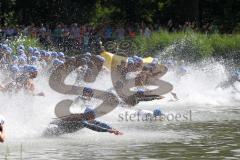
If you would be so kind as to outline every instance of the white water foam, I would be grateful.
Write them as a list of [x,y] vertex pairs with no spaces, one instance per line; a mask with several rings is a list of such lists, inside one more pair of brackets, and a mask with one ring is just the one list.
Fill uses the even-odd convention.
[[[240,97],[239,93],[234,92],[232,88],[225,89],[215,88],[219,83],[227,79],[227,73],[224,66],[217,62],[206,61],[200,64],[189,65],[187,74],[180,77],[177,74],[175,70],[170,70],[167,74],[162,77],[162,79],[171,83],[174,85],[174,91],[178,96],[180,100],[175,102],[169,101],[172,97],[169,93],[164,100],[140,103],[136,108],[141,108],[151,110],[159,106],[161,107],[164,112],[184,112],[191,109],[193,113],[202,112],[207,115],[210,112],[218,114],[219,111],[231,108],[233,109],[240,103]],[[34,97],[26,95],[23,93],[16,94],[11,96],[0,93],[0,108],[1,114],[7,118],[6,127],[7,134],[9,139],[36,137],[40,137],[43,131],[54,117],[54,106],[60,101],[64,99],[73,99],[77,96],[59,94],[50,88],[48,84],[48,78],[39,76],[35,81],[37,90],[45,92],[46,97]],[[124,126],[127,123],[119,123],[118,114],[126,110],[123,108],[119,108],[99,119],[109,122],[116,128]],[[86,84],[94,88],[105,90],[113,86],[109,75],[102,75],[92,84]],[[71,74],[66,82],[67,83],[72,84],[74,75],[75,74]],[[194,120],[200,120],[204,116],[198,113]],[[231,114],[224,115],[226,119]],[[239,88],[240,88],[239,84],[234,84]],[[221,114],[218,118],[222,118]],[[235,114],[230,116],[235,117]],[[141,123],[137,123],[138,126]]]

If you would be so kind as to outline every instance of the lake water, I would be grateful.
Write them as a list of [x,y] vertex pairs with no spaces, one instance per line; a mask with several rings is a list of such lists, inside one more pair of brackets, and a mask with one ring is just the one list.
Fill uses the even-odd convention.
[[[209,111],[200,111],[192,110],[192,121],[152,122],[137,122],[139,121],[131,122],[120,122],[116,114],[110,114],[106,116],[105,121],[110,118],[112,121],[116,117],[116,121],[111,123],[111,125],[125,133],[121,136],[116,136],[106,133],[96,133],[87,129],[82,130],[73,134],[65,135],[60,137],[46,138],[40,136],[32,137],[17,138],[9,140],[4,145],[0,145],[0,158],[15,159],[34,159],[38,160],[45,159],[56,159],[60,160],[71,159],[200,159],[240,159],[240,119],[238,107],[231,107],[231,109],[222,110],[217,112]],[[115,112],[115,113],[120,112],[118,108]],[[227,114],[231,117],[226,117]],[[220,118],[222,114],[223,119]]]
[[[0,110],[7,120],[6,125],[7,139],[5,143],[0,145],[0,159],[10,159],[37,160],[54,159],[58,160],[75,159],[240,159],[240,94],[232,89],[216,89],[216,85],[222,81],[226,80],[226,74],[223,65],[217,63],[209,63],[203,67],[197,66],[190,67],[191,71],[186,75],[180,78],[173,72],[168,72],[162,79],[174,84],[174,90],[181,100],[176,102],[170,100],[171,96],[167,94],[165,99],[141,104],[135,107],[145,109],[152,110],[157,107],[161,108],[163,112],[169,115],[172,114],[188,115],[191,110],[191,118],[168,121],[136,121],[132,122],[120,119],[119,114],[130,110],[119,107],[112,112],[98,119],[108,123],[115,128],[123,132],[123,136],[117,136],[107,133],[98,133],[87,129],[83,129],[73,134],[66,135],[59,137],[46,138],[41,136],[44,130],[55,116],[54,111],[55,105],[60,101],[64,99],[73,99],[77,96],[63,95],[58,93],[49,88],[48,80],[41,77],[36,79],[37,89],[46,93],[46,97],[32,97],[21,94],[12,96],[0,95]],[[106,89],[111,87],[111,79],[105,80],[101,79],[94,84],[90,84],[95,88]],[[240,89],[240,84],[235,84],[236,88]]]

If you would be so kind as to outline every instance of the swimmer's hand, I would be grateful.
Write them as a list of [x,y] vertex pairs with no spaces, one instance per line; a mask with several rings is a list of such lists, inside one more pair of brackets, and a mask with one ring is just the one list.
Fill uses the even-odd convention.
[[123,133],[117,130],[113,129],[109,129],[109,133],[114,133],[116,135],[123,135]]

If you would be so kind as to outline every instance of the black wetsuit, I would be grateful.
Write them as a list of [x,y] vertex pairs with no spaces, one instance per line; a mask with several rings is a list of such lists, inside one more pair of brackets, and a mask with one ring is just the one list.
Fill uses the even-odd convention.
[[80,121],[72,121],[58,120],[53,122],[50,124],[55,125],[55,126],[48,128],[44,133],[45,136],[51,136],[53,135],[58,136],[63,134],[72,133],[73,133],[85,127],[94,131],[99,132],[108,132],[109,129],[113,129],[108,125],[99,121],[93,120],[95,121],[88,121],[84,120]]
[[129,105],[134,106],[140,102],[141,101],[150,101],[160,99],[164,98],[163,97],[158,95],[143,95],[139,96],[137,93],[133,95],[128,97],[124,98],[124,102]]

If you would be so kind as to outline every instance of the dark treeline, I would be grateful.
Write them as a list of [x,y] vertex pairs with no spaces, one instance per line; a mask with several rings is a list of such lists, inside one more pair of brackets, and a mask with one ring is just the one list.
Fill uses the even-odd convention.
[[62,22],[68,24],[75,22],[81,24],[103,25],[107,23],[118,24],[130,24],[141,23],[154,25],[156,24],[167,25],[168,21],[171,19],[174,25],[184,24],[186,21],[195,22],[199,28],[200,28],[209,23],[213,24],[219,27],[222,32],[230,33],[237,28],[240,28],[240,0],[0,0],[0,13],[1,19],[0,23],[2,26],[21,24],[27,25],[33,23],[37,25],[41,23],[46,23],[52,25]]

